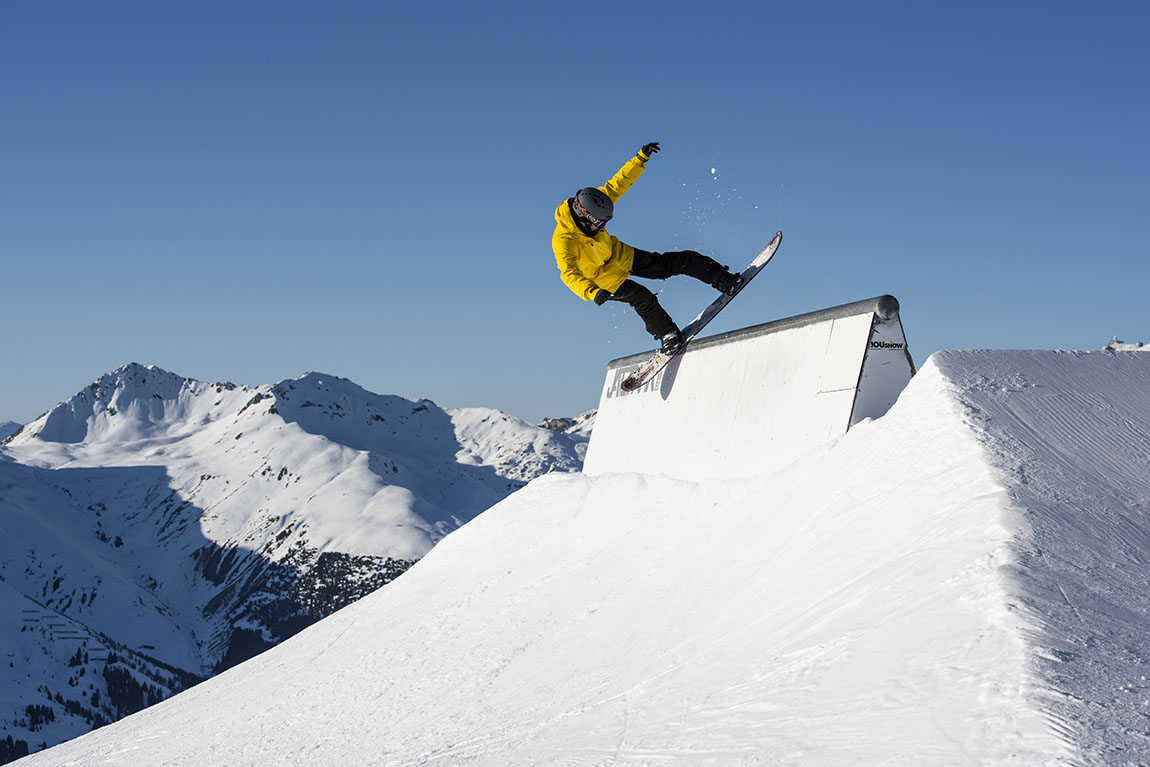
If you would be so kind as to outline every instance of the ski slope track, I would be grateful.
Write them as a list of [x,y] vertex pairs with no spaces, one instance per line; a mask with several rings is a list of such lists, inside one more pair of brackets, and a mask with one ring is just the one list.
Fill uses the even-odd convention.
[[1150,354],[1139,352],[940,352],[929,359],[883,417],[863,420],[776,470],[746,477],[685,479],[647,473],[552,474],[535,480],[452,533],[400,578],[267,652],[161,704],[21,762],[27,765],[736,765],[1129,765],[1150,763],[1150,561]]

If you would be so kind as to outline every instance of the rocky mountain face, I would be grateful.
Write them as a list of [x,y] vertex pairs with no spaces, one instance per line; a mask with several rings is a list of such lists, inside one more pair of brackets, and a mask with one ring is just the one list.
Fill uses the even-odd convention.
[[0,449],[0,607],[11,619],[0,633],[0,751],[54,744],[153,703],[260,652],[399,576],[444,536],[540,474],[579,470],[587,440],[586,430],[536,427],[500,412],[478,408],[445,410],[430,402],[373,394],[345,379],[316,373],[261,387],[204,383],[133,363],[109,374],[10,436]]

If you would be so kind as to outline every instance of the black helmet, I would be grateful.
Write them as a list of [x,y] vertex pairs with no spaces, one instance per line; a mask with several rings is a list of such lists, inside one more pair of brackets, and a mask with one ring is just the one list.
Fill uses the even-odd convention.
[[613,202],[603,191],[597,188],[583,188],[578,191],[573,199],[573,208],[576,214],[588,226],[593,230],[600,229],[613,215]]

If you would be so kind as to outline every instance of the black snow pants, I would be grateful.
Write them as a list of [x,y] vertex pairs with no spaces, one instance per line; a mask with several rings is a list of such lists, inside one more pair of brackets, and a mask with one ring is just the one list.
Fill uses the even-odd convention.
[[[661,280],[676,275],[686,275],[711,285],[720,277],[727,273],[726,268],[714,260],[695,251],[682,251],[662,253],[647,252],[636,248],[631,276],[635,277]],[[632,306],[644,322],[648,332],[657,339],[675,330],[677,326],[649,289],[628,278],[617,290],[613,292],[608,300],[625,302]]]

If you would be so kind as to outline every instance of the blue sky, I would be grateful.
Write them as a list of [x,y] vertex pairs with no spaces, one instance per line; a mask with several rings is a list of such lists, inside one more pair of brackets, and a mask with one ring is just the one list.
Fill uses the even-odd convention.
[[[610,231],[628,243],[653,251],[694,248],[740,268],[780,227],[786,234],[776,261],[711,326],[716,333],[889,292],[898,297],[915,362],[942,348],[1098,348],[1113,336],[1150,342],[1146,295],[1150,55],[1145,44],[1150,5],[1142,2],[759,2],[505,3],[28,1],[4,0],[0,7],[0,242],[3,333],[0,420],[28,421],[106,372],[132,360],[203,380],[267,384],[315,370],[346,377],[375,392],[433,399],[442,406],[492,406],[533,421],[596,407],[606,361],[653,345],[627,306],[582,303],[560,282],[550,247],[554,207],[581,186],[601,184],[647,140],[664,147],[618,207]],[[679,323],[687,322],[715,293],[683,276],[654,286]]]

